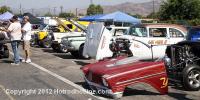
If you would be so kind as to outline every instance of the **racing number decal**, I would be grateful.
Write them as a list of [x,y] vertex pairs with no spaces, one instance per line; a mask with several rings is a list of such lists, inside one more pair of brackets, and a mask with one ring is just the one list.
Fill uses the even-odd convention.
[[149,40],[148,44],[157,45],[162,45],[167,44],[167,40]]
[[164,88],[168,86],[168,78],[164,77],[163,77],[159,79],[163,82],[161,88]]

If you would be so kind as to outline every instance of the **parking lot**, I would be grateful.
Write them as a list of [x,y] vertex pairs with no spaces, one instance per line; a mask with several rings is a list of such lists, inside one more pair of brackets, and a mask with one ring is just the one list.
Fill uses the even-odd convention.
[[[0,62],[0,96],[1,100],[97,100],[101,100],[112,99],[106,96],[98,95],[93,95],[92,93],[84,81],[82,72],[79,68],[87,64],[95,62],[94,60],[90,60],[78,59],[75,58],[69,54],[61,53],[56,53],[51,50],[53,49],[40,48],[36,47],[32,47],[32,63],[28,64],[22,63],[18,66],[14,66],[10,65],[12,57],[12,51],[10,59],[1,59]],[[176,86],[170,85],[169,89],[169,93],[166,95],[160,95],[156,90],[149,86],[144,84],[139,84],[132,86],[128,87],[125,91],[122,100],[131,100],[135,99],[142,100],[140,99],[151,100],[178,100],[176,99],[183,100],[199,100],[200,96],[200,91],[184,91],[181,86]],[[20,53],[23,55],[23,52]]]

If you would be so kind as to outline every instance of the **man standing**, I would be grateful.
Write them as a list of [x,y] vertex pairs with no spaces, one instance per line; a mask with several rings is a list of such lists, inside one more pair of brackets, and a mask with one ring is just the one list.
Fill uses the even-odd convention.
[[24,24],[23,29],[22,27],[23,39],[23,48],[25,51],[25,60],[21,62],[31,63],[30,54],[30,47],[31,33],[31,25],[29,21],[29,17],[28,16],[24,16],[23,20]]
[[18,49],[21,39],[22,35],[21,30],[21,25],[19,21],[18,22],[18,17],[17,16],[13,16],[12,18],[12,22],[8,28],[9,29],[5,31],[8,32],[10,34],[11,44],[14,55],[14,63],[10,63],[13,65],[19,65],[20,61],[19,48]]

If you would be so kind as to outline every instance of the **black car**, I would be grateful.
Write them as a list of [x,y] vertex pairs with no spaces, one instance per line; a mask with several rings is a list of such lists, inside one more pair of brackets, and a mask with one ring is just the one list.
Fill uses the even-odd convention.
[[188,90],[193,90],[195,91],[200,89],[200,51],[200,41],[196,41],[189,39],[167,47],[166,54],[167,56],[165,57],[166,67],[169,79],[175,83],[181,83],[184,88]]

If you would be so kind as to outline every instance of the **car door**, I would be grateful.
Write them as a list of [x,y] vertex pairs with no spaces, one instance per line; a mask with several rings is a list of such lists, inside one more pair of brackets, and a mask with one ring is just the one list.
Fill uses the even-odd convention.
[[168,44],[176,44],[176,43],[184,40],[185,38],[185,33],[178,29],[174,28],[169,28],[169,39],[170,43]]
[[133,42],[130,48],[130,49],[132,52],[134,56],[145,59],[151,59],[152,57],[155,58],[164,57],[165,53],[166,45],[169,41],[167,37],[168,31],[167,33],[167,28],[163,28],[155,27],[153,28],[147,28],[148,31],[146,32],[148,33],[147,37],[138,37],[135,39],[140,41],[141,42],[135,41]]

